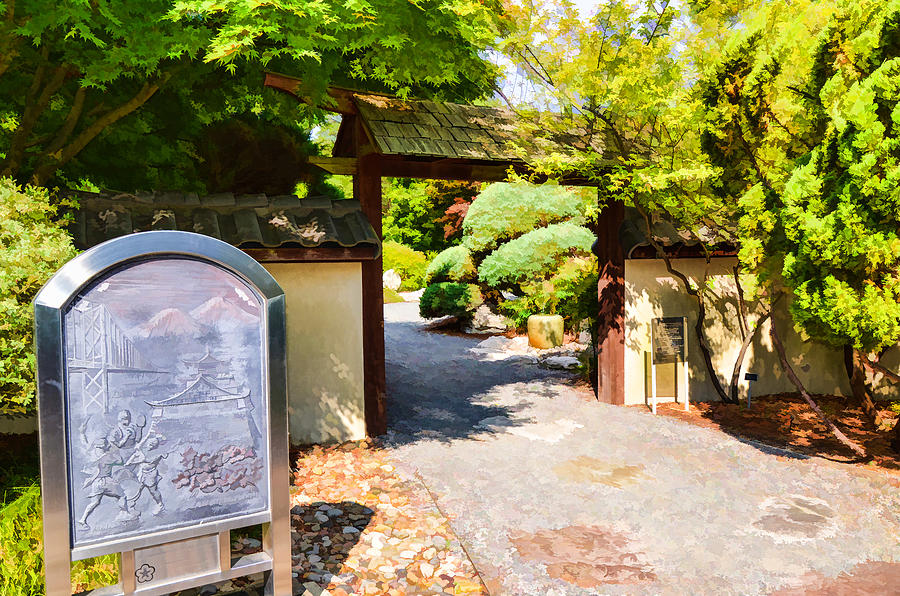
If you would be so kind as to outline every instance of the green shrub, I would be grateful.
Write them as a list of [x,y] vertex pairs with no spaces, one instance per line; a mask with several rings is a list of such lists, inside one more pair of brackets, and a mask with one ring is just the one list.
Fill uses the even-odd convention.
[[429,284],[421,297],[419,305],[420,315],[424,318],[431,318],[449,315],[455,316],[462,320],[470,318],[475,309],[484,302],[479,288],[475,285],[451,282]]
[[598,315],[598,281],[597,264],[595,258],[577,257],[565,261],[551,280],[555,313],[563,316],[567,329],[574,329],[584,319],[592,320]]
[[46,189],[28,186],[21,188],[8,178],[0,179],[0,415],[14,416],[32,413],[35,408],[35,391],[33,341],[33,312],[31,302],[37,292],[56,270],[76,254],[69,235],[64,229],[66,222],[57,215],[57,207],[50,205],[50,198]]
[[525,328],[528,317],[534,314],[558,314],[563,316],[566,329],[574,329],[583,319],[591,319],[597,315],[597,287],[598,279],[595,262],[591,258],[576,257],[565,260],[548,280],[522,284],[520,288],[524,295],[514,300],[505,300],[499,304],[499,311],[513,321],[517,328]]
[[479,280],[491,287],[509,287],[528,282],[534,283],[550,278],[564,260],[569,256],[588,255],[595,238],[593,233],[585,227],[570,223],[552,225],[529,232],[500,246],[483,260],[478,268]]
[[464,246],[458,245],[447,249],[436,255],[426,269],[425,283],[448,282],[469,282],[477,280],[477,271],[470,252]]
[[[33,485],[24,489],[20,496],[0,509],[0,593],[4,596],[35,596],[44,594],[43,531],[39,486]],[[118,581],[118,566],[116,554],[75,562],[72,566],[72,592],[77,593],[109,585],[115,585]]]
[[480,193],[469,208],[463,223],[463,244],[473,252],[482,252],[493,249],[503,242],[520,236],[537,228],[550,224],[574,219],[576,223],[580,222],[588,203],[583,195],[564,187],[552,185],[537,186],[525,183],[493,184]]
[[400,275],[401,279],[400,291],[415,291],[424,285],[425,274],[428,263],[426,255],[413,249],[393,241],[385,241],[383,245],[383,271],[392,269]]

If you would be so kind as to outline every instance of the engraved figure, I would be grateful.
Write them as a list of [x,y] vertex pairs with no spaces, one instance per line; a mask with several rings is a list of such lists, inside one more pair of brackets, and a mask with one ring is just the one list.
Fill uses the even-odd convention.
[[95,440],[92,446],[95,459],[92,467],[86,468],[82,471],[90,475],[84,482],[82,488],[88,489],[87,496],[90,500],[78,522],[84,529],[89,529],[87,521],[92,512],[100,505],[104,497],[111,497],[119,500],[123,516],[128,516],[128,503],[123,490],[113,477],[114,467],[123,465],[122,459],[118,454],[111,451],[111,445],[106,438],[101,437]]
[[158,454],[154,455],[150,453],[159,447],[159,439],[151,434],[143,444],[138,447],[125,463],[126,466],[137,466],[137,478],[140,485],[136,494],[128,499],[128,505],[133,508],[141,495],[146,489],[156,504],[152,512],[154,515],[158,515],[164,511],[162,496],[158,488],[161,477],[158,470],[158,466],[161,460],[168,457],[168,454]]
[[146,426],[146,420],[142,415],[137,424],[131,424],[131,412],[128,410],[121,410],[118,415],[118,424],[109,433],[107,438],[110,443],[121,450],[131,449],[137,444],[141,442],[144,427]]

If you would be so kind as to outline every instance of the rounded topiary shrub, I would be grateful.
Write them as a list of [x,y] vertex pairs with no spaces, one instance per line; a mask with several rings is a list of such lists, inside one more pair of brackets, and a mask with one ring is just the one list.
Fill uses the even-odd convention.
[[400,291],[413,291],[423,287],[425,280],[425,274],[428,263],[426,255],[409,247],[393,241],[384,241],[383,246],[383,271],[392,269],[400,275],[401,281]]
[[431,318],[450,315],[463,319],[470,318],[475,309],[483,303],[483,299],[480,290],[476,285],[452,282],[443,282],[429,285],[421,296],[419,303],[420,316],[424,318]]
[[480,281],[492,287],[512,286],[522,282],[539,280],[550,276],[568,256],[588,255],[595,238],[592,232],[585,227],[571,223],[563,223],[550,225],[527,233],[516,239],[502,245],[486,257],[481,263],[478,270]]
[[477,280],[477,271],[470,252],[466,247],[461,245],[448,248],[437,255],[427,267],[425,283],[448,282],[469,282]]
[[498,183],[490,186],[480,193],[469,208],[463,223],[464,245],[473,252],[482,252],[494,249],[505,241],[518,237],[537,228],[554,223],[571,220],[580,223],[589,201],[580,193],[561,186],[551,185],[536,186],[526,183]]

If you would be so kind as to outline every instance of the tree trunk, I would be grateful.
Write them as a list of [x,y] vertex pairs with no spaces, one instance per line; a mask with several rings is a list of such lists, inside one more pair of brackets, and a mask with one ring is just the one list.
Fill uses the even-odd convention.
[[890,443],[894,451],[900,453],[900,420],[899,418],[893,429],[891,435],[891,441]]
[[680,280],[687,294],[693,297],[697,303],[698,315],[695,327],[695,333],[711,383],[722,401],[726,403],[739,403],[726,392],[719,379],[718,374],[712,362],[711,351],[706,340],[704,328],[706,315],[706,309],[701,290],[694,290],[687,276],[673,267],[670,259],[663,248],[653,236],[650,217],[642,208],[638,207],[639,211],[646,223],[648,231],[647,238],[658,254],[663,260],[668,272]]
[[764,314],[757,322],[753,329],[748,331],[745,335],[735,362],[730,385],[729,390],[733,403],[739,403],[738,390],[738,385],[740,378],[740,372],[744,358],[749,347],[757,336],[761,327],[772,312],[770,311]]
[[867,384],[864,366],[862,362],[863,356],[849,344],[844,346],[844,362],[850,385],[853,396],[863,411],[865,415],[876,429],[881,426],[883,421],[877,409],[871,399],[870,389]]
[[774,317],[770,326],[770,336],[779,358],[781,365],[789,379],[797,388],[803,398],[829,429],[832,433],[841,443],[849,448],[861,458],[867,457],[865,449],[861,446],[851,440],[839,429],[835,425],[824,413],[813,400],[795,373],[788,360],[783,345],[777,333]]

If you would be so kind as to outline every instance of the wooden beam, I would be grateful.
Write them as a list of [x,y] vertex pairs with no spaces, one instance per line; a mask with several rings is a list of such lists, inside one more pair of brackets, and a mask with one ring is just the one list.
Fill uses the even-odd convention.
[[[414,160],[400,155],[387,155],[382,160],[382,176],[427,179],[440,179],[482,182],[502,182],[507,180],[510,167],[519,175],[528,176],[532,173],[524,162],[506,160],[493,161],[461,159],[438,159],[431,161]],[[580,177],[569,176],[559,180],[560,184],[575,186],[596,186],[596,182]],[[535,177],[532,182],[541,183],[546,181],[546,177]]]
[[309,156],[307,161],[311,164],[333,175],[356,175],[357,171],[357,158],[353,157],[336,157],[314,156]]
[[598,216],[598,239],[594,246],[594,251],[598,258],[599,281],[598,286],[598,369],[597,396],[599,401],[610,404],[623,405],[625,401],[624,383],[625,331],[625,285],[624,281],[625,267],[625,259],[619,239],[619,230],[624,220],[624,202],[614,201],[606,206]]
[[[386,407],[385,355],[382,269],[382,257],[362,262],[362,284],[364,388],[364,403],[367,434],[372,437],[384,434],[387,428]],[[380,238],[382,233],[382,211],[381,158],[376,153],[359,158],[357,174],[354,178],[354,196],[360,203],[362,211]],[[356,138],[362,138],[361,132]]]
[[350,262],[374,260],[378,249],[370,244],[350,247],[289,247],[267,248],[247,248],[241,250],[259,262]]
[[486,182],[503,181],[507,180],[507,171],[510,166],[524,168],[524,164],[506,161],[493,163],[485,163],[456,159],[441,159],[433,161],[419,161],[407,159],[402,156],[385,156],[382,162],[382,175],[389,177],[402,177],[424,179],[441,179],[467,181],[481,181]]
[[269,72],[265,72],[264,86],[278,90],[293,96],[299,101],[324,110],[344,114],[356,114],[357,110],[352,98],[354,92],[344,89],[331,87],[327,88],[326,92],[330,100],[327,104],[318,103],[303,92],[302,80],[284,74]]

